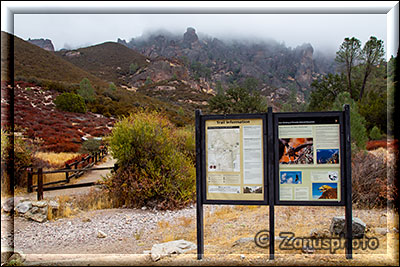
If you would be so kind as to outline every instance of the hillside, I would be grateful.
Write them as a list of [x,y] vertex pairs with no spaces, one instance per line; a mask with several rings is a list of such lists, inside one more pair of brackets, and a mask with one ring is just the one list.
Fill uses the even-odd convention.
[[309,44],[304,44],[295,48],[290,48],[276,42],[260,42],[251,40],[245,41],[222,41],[216,38],[207,37],[199,38],[195,29],[189,27],[183,35],[179,36],[164,32],[150,33],[143,37],[133,38],[128,42],[118,38],[118,42],[152,59],[162,56],[168,59],[180,59],[189,70],[192,77],[196,80],[202,78],[210,84],[211,88],[216,88],[219,83],[226,89],[231,83],[243,84],[251,78],[257,90],[274,102],[273,95],[276,90],[281,89],[288,90],[293,87],[297,91],[299,99],[303,101],[309,94],[311,82],[320,76],[334,71],[334,64],[333,59],[328,59],[321,56],[314,56],[314,48]]
[[56,54],[65,60],[98,77],[106,81],[113,82],[117,85],[126,85],[126,83],[122,77],[130,74],[130,64],[136,64],[137,68],[142,68],[150,64],[146,61],[146,57],[120,44],[111,42],[107,42],[101,44],[75,50],[67,50],[57,51]]
[[[209,84],[203,79],[194,80],[188,68],[181,61],[174,58],[170,59],[163,57],[159,57],[149,60],[144,56],[118,43],[107,42],[101,44],[75,50],[64,50],[55,53],[57,55],[73,64],[98,77],[107,81],[111,81],[122,88],[138,95],[145,95],[164,103],[177,107],[180,113],[192,117],[195,109],[200,108],[205,109],[209,98],[213,95],[213,91]],[[135,65],[134,70],[131,70],[131,64]]]
[[[52,53],[19,38],[14,35],[14,74],[17,81],[20,77],[29,78],[35,78],[39,80],[47,80],[67,83],[70,84],[79,83],[83,78],[87,78],[95,85],[99,87],[107,86],[107,83],[72,64],[61,59]],[[9,34],[5,32],[1,32],[1,39],[7,39]],[[2,49],[7,50],[7,42],[2,42]],[[2,68],[2,78],[6,70]],[[2,63],[6,59],[2,57]]]
[[[110,80],[104,80],[101,78],[110,78],[101,74],[100,72],[108,73],[113,67],[115,63],[117,66],[127,66],[118,64],[118,62],[128,55],[133,56],[124,61],[126,65],[133,59],[140,64],[138,72],[145,72],[159,73],[156,68],[152,67],[148,68],[146,58],[119,44],[113,43],[108,43],[102,44],[94,48],[83,49],[85,57],[85,60],[75,60],[74,64],[65,60],[61,56],[43,49],[19,38],[14,36],[15,48],[14,54],[15,58],[15,82],[23,81],[28,82],[33,86],[37,86],[43,89],[52,91],[63,92],[69,91],[76,92],[82,79],[87,77],[95,89],[95,102],[87,104],[90,112],[101,114],[108,117],[112,116],[116,117],[126,115],[139,109],[144,109],[157,110],[165,113],[170,120],[177,125],[185,125],[194,121],[194,110],[200,106],[184,102],[175,101],[168,98],[158,97],[151,94],[147,89],[152,90],[147,87],[139,93],[137,89],[122,84],[114,91],[110,91],[109,84]],[[2,31],[2,51],[8,49],[8,42],[3,41],[12,36]],[[2,55],[2,65],[7,66],[8,55]],[[124,77],[124,73],[109,73],[115,77]],[[2,79],[7,76],[7,68],[2,68]],[[126,51],[121,58],[118,51]],[[88,70],[76,66],[80,64]],[[99,66],[96,71],[93,67],[97,65]],[[145,78],[142,82],[144,83],[148,75],[146,74]],[[90,71],[97,74],[98,76],[91,74]]]

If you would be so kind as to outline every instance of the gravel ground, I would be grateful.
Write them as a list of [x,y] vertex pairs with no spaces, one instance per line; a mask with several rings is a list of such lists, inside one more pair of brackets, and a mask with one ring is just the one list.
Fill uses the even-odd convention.
[[[152,245],[161,242],[163,238],[157,235],[158,222],[162,221],[171,223],[182,217],[186,217],[195,218],[196,210],[194,206],[185,209],[174,211],[160,211],[136,209],[111,209],[83,212],[71,218],[63,218],[43,223],[39,223],[20,217],[14,217],[14,243],[15,249],[26,254],[70,254],[98,253],[105,254],[109,253],[128,254],[141,254],[146,250],[151,250]],[[12,232],[8,236],[2,234],[1,239],[2,246],[4,246],[12,244]],[[5,226],[12,221],[12,217],[2,214],[2,233]],[[107,235],[105,238],[98,238],[99,230]],[[218,208],[215,206],[209,206],[207,210]]]
[[[14,221],[14,236],[15,248],[20,251],[27,254],[74,253],[121,253],[140,254],[146,249],[151,249],[151,246],[157,241],[157,236],[153,236],[156,231],[158,222],[162,220],[167,221],[172,221],[176,218],[184,216],[195,216],[195,209],[191,208],[173,212],[157,212],[145,210],[125,209],[117,209],[90,211],[72,218],[64,218],[43,223],[32,222],[20,217],[16,217]],[[99,230],[106,234],[106,238],[101,238],[97,237]],[[5,241],[2,235],[2,244]]]

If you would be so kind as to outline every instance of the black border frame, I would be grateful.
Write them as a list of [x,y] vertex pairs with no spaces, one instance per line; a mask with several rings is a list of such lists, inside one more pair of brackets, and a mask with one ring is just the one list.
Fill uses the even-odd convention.
[[[275,201],[275,205],[290,206],[345,206],[346,202],[346,176],[345,169],[346,153],[344,124],[343,111],[333,111],[331,112],[309,112],[273,113],[274,143],[274,179]],[[333,119],[337,117],[340,130],[340,163],[339,161],[340,169],[340,194],[341,198],[340,201],[304,201],[284,200],[280,200],[279,181],[279,161],[278,156],[279,152],[278,131],[279,123],[280,119],[292,119],[293,121],[308,120],[316,120]],[[306,125],[300,123],[297,125]],[[317,122],[313,124],[321,124]],[[327,124],[333,124],[332,122]]]
[[[254,114],[240,114],[218,115],[206,115],[200,116],[200,130],[201,160],[201,174],[200,178],[201,182],[200,186],[202,203],[205,204],[211,204],[234,205],[269,205],[269,194],[268,190],[269,186],[268,163],[267,152],[269,146],[267,142],[268,129],[271,127],[267,127],[268,122],[266,113],[256,113]],[[262,119],[263,123],[263,150],[264,170],[263,168],[264,176],[264,190],[263,188],[264,196],[264,200],[219,200],[207,199],[206,188],[206,154],[205,125],[206,121],[211,120],[228,120],[230,119],[234,120],[243,119]]]

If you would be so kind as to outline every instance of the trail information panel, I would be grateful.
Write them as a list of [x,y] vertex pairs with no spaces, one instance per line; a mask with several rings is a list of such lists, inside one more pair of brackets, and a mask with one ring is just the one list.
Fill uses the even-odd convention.
[[311,112],[286,112],[274,113],[270,106],[267,113],[246,114],[202,115],[200,110],[196,110],[196,199],[197,251],[198,259],[202,259],[204,254],[204,223],[203,204],[254,205],[269,205],[269,228],[268,233],[270,260],[275,258],[275,206],[345,206],[346,259],[352,258],[352,204],[350,110],[349,105],[343,105],[343,111]]
[[324,201],[341,202],[341,148],[340,144],[341,137],[339,119],[318,120],[300,121],[295,118],[292,121],[288,120],[279,123],[278,129],[279,149],[279,172],[277,177],[279,188],[279,201],[312,201],[317,202]]
[[206,200],[256,200],[260,201],[264,200],[264,158],[263,123],[263,119],[223,119],[219,120],[205,120],[206,175]]

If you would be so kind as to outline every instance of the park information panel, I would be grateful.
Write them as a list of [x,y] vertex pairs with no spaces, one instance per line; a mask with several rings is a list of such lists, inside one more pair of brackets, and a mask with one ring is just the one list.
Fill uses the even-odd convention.
[[297,123],[300,121],[295,120],[282,122],[279,126],[279,192],[280,200],[307,201],[320,201],[324,200],[333,201],[340,201],[341,197],[340,192],[340,163],[341,159],[340,154],[340,130],[339,123],[327,124],[315,124],[314,120]]
[[277,166],[275,176],[275,186],[278,199],[276,204],[301,203],[307,204],[312,203],[316,205],[324,203],[327,205],[343,205],[344,184],[343,180],[344,172],[343,164],[344,152],[344,147],[343,116],[342,112],[330,112],[328,113],[297,114],[291,113],[276,113],[274,118],[277,131],[277,141],[275,145],[275,154]]
[[263,119],[226,119],[224,120],[208,120],[205,122],[206,134],[206,189],[207,199],[212,200],[264,200],[264,189],[263,130]]
[[252,114],[202,115],[200,110],[196,110],[196,189],[197,205],[196,209],[197,225],[198,259],[202,258],[204,253],[203,220],[203,204],[269,205],[269,241],[270,259],[274,259],[275,224],[274,205],[311,206],[345,206],[346,250],[346,258],[352,258],[352,234],[352,218],[351,177],[350,112],[348,105],[344,105],[343,111],[315,112],[301,112],[273,113],[270,107],[267,113]]

